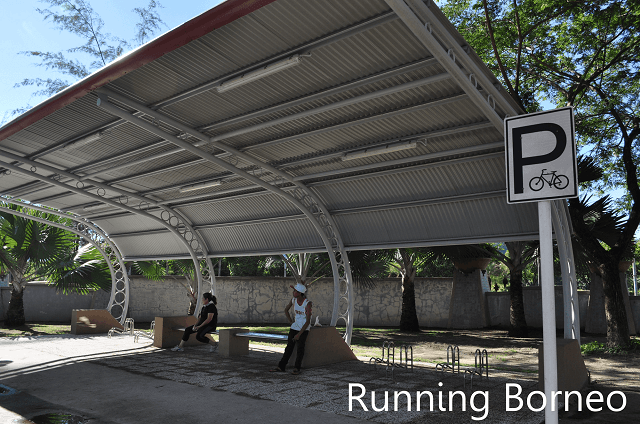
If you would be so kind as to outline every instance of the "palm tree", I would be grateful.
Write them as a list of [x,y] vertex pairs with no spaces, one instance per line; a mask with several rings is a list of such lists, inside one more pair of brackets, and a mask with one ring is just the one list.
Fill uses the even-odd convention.
[[315,253],[299,253],[297,254],[285,254],[267,257],[265,261],[265,266],[268,267],[275,262],[281,261],[285,263],[297,283],[302,284],[307,287],[319,279],[325,276],[323,270],[331,264],[327,255],[322,255]]
[[361,281],[366,276],[370,277],[380,273],[382,269],[392,268],[402,279],[402,299],[401,314],[399,326],[400,331],[411,332],[420,331],[415,298],[415,277],[418,269],[428,261],[436,256],[430,248],[398,248],[400,249],[351,252],[349,258],[355,282]]
[[525,316],[522,283],[522,275],[525,268],[538,257],[537,256],[539,242],[521,242],[506,242],[508,255],[504,254],[497,249],[493,251],[493,257],[506,265],[509,271],[510,319],[509,336],[516,337],[528,337],[528,328],[526,322]]
[[[81,292],[87,289],[86,282],[82,284],[77,279],[83,272],[72,272],[69,266],[64,267],[63,265],[79,264],[83,261],[79,256],[77,261],[69,261],[70,257],[76,258],[75,252],[78,248],[78,238],[66,230],[6,212],[0,212],[0,272],[11,276],[11,298],[5,322],[5,326],[19,326],[25,324],[24,306],[23,299],[24,291],[30,281],[41,279],[47,279],[54,274],[54,278],[58,287]],[[29,215],[55,222],[62,222],[64,218],[38,211],[28,210]],[[19,206],[10,204],[9,208],[22,213],[27,212]],[[87,264],[86,271],[94,265]],[[67,270],[61,273],[61,269]]]

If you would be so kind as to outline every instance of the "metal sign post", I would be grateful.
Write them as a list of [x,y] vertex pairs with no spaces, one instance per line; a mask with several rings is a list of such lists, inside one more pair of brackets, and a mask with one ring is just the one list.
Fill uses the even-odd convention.
[[545,414],[545,424],[558,424],[558,411],[556,398],[552,392],[558,392],[554,281],[553,268],[553,237],[552,233],[551,200],[577,197],[578,193],[577,167],[575,145],[573,109],[569,107],[546,112],[518,116],[505,119],[506,165],[508,203],[531,202],[538,202],[539,233],[540,241],[540,271],[539,276],[541,284],[543,328],[544,364],[544,391],[546,399]]

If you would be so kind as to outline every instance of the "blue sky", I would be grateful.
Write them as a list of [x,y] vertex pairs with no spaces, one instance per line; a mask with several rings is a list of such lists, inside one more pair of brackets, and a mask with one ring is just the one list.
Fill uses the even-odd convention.
[[[30,50],[58,52],[84,43],[77,37],[55,29],[50,21],[43,21],[43,16],[36,11],[37,8],[48,8],[48,4],[35,0],[7,1],[3,0],[3,12],[0,16],[0,57],[2,65],[0,69],[0,122],[11,120],[7,112],[28,104],[34,106],[46,98],[31,97],[32,88],[13,88],[14,84],[26,78],[47,78],[47,70],[33,65],[33,59],[19,54],[19,52]],[[145,7],[149,0],[92,0],[91,5],[104,21],[103,31],[131,41],[135,34],[136,15],[131,10],[136,7]],[[167,25],[163,32],[168,31],[219,4],[221,0],[159,0],[164,7],[159,13]]]

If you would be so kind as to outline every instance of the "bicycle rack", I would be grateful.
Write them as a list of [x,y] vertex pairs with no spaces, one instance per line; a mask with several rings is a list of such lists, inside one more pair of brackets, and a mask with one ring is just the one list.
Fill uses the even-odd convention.
[[155,320],[151,322],[150,327],[150,331],[149,333],[142,331],[136,331],[134,335],[134,343],[138,343],[140,335],[141,336],[154,340],[155,330]]
[[[391,371],[392,379],[395,380],[394,368],[398,368],[413,371],[413,350],[411,345],[400,345],[399,363],[395,363],[395,343],[391,341],[383,341],[381,358],[371,357],[369,363],[374,363],[374,368],[377,372],[377,364],[385,364],[385,375],[388,375],[389,371]],[[404,357],[402,356],[404,351]]]
[[441,363],[436,364],[436,370],[444,372],[444,371],[449,370],[454,373],[459,373],[460,371],[459,346],[449,345],[447,349],[447,362]]
[[489,378],[488,365],[488,354],[486,349],[480,351],[480,349],[476,349],[475,356],[475,361],[473,369],[469,368],[465,369],[464,378],[464,387],[466,390],[466,377],[468,373],[470,376],[470,388],[473,389],[473,377],[478,375],[481,379],[485,375],[487,379]]
[[134,319],[132,318],[126,318],[124,323],[123,325],[123,329],[121,329],[117,327],[112,327],[108,332],[108,337],[110,338],[115,334],[120,334],[129,333],[129,335],[133,336],[134,334]]

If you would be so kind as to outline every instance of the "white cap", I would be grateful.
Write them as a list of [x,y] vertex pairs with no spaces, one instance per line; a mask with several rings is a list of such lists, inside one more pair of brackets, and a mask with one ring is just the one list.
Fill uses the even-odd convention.
[[298,282],[295,286],[291,285],[290,287],[301,293],[305,293],[306,292],[306,288],[303,284],[299,283]]

